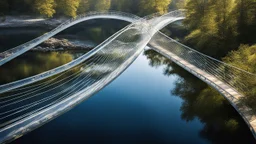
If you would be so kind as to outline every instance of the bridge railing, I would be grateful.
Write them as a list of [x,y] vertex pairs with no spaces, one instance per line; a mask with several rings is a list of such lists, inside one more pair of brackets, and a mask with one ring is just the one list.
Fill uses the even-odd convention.
[[[79,64],[90,57],[94,52],[89,52],[89,53],[67,64],[49,71],[31,77],[6,84],[0,86],[0,93],[7,91],[38,81],[49,77],[55,75],[68,69],[74,66]],[[85,18],[89,16],[91,17],[93,15],[105,14],[105,12],[99,13],[101,12],[90,12],[92,13],[88,13],[85,15],[81,15],[76,18],[67,21],[61,25],[50,32],[47,34],[53,35],[70,26],[69,23],[75,24],[72,22],[74,21],[78,23],[80,19],[81,21]],[[138,17],[131,14],[123,13],[118,14],[120,15],[115,14],[118,12],[107,12],[108,16],[111,14],[115,16],[123,15],[121,16],[127,15],[126,20],[127,18],[139,21],[140,24],[143,20],[145,23],[145,19],[138,18]],[[29,44],[39,43],[43,41],[49,37],[50,36],[42,36],[29,42]],[[113,38],[114,35],[113,35],[98,46],[92,51],[96,51],[103,47],[106,44],[110,42],[109,40]],[[172,17],[178,16],[182,14],[182,13],[174,11],[169,14]],[[23,49],[19,51],[19,53],[25,52],[22,50],[26,49],[26,48],[28,44],[23,44],[26,46],[20,47]],[[123,31],[129,27],[134,26],[132,25],[128,25],[130,26],[124,28],[119,32]],[[152,29],[150,30],[156,29],[153,25],[148,29]],[[136,26],[140,26],[138,25],[134,25],[136,29]],[[146,26],[144,27],[149,27],[147,26]]]
[[[32,90],[22,88],[21,91],[10,91],[6,93],[2,93],[0,97],[0,143],[9,141],[17,138],[29,132],[65,112],[86,99],[93,94],[101,89],[113,80],[125,70],[139,55],[147,44],[151,37],[142,29],[128,26],[115,34],[89,53],[90,57],[82,64],[77,67],[69,67],[68,69],[74,70],[76,74],[70,74],[73,76],[63,75],[68,77],[57,81],[56,85],[47,85],[49,84],[38,85],[32,88]],[[64,66],[71,66],[83,61],[87,54]],[[48,75],[48,72],[41,75],[42,76]],[[48,83],[52,83],[49,79]]]
[[255,123],[256,119],[255,114],[256,110],[255,106],[256,86],[256,74],[248,72],[244,70],[231,65],[208,56],[189,47],[182,44],[160,32],[152,38],[150,44],[157,47],[155,50],[171,59],[176,63],[208,84],[213,87],[223,95],[238,112],[246,122],[254,137],[256,138],[256,128]]
[[113,41],[113,40],[124,32],[128,29],[129,29],[130,25],[129,25],[125,27],[118,32],[111,36],[96,47],[92,50],[76,59],[66,64],[50,70],[39,74],[34,76],[23,79],[13,82],[2,85],[0,85],[0,94],[14,89],[17,88],[42,80],[58,74],[70,69],[78,65],[92,57],[93,55],[102,49],[107,45]]
[[131,21],[135,19],[140,19],[139,17],[132,14],[127,13],[123,12],[111,11],[103,11],[101,12],[91,12],[84,14],[82,14],[63,23],[51,31],[39,37],[27,42],[23,44],[13,48],[0,53],[0,66],[14,58],[20,55],[36,46],[46,40],[63,30],[71,26],[80,22],[82,22],[82,20],[88,17],[103,15],[106,15],[111,16],[109,15],[118,16],[119,14],[120,18],[130,18],[130,22]]
[[237,92],[241,94],[234,96],[234,98],[241,98],[242,95],[246,96],[250,96],[250,93],[254,87],[255,90],[256,82],[256,75],[239,68],[233,66],[218,60],[208,56],[195,50],[176,41],[161,33],[161,35],[155,35],[155,36],[152,40],[152,42],[156,42],[161,45],[162,45],[162,48],[166,49],[166,50],[171,52],[181,58],[188,62],[190,64],[205,72],[207,74],[209,74],[217,78],[225,84],[229,85],[231,89],[235,90]]

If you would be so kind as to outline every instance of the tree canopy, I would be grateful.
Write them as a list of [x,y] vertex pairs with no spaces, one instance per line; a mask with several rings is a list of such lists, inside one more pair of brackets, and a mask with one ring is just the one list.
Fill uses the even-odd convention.
[[56,12],[54,8],[55,8],[55,1],[53,0],[35,0],[35,4],[34,5],[36,10],[39,11],[40,14],[43,15],[47,16],[48,17],[52,17],[55,13]]
[[41,15],[48,17],[52,17],[56,14],[69,16],[74,17],[80,13],[85,13],[89,11],[105,11],[110,9],[115,10],[132,12],[136,14],[146,15],[154,12],[165,13],[169,8],[169,6],[172,1],[173,0],[119,0],[0,0],[0,13],[6,14],[14,12],[21,13],[31,12],[29,13],[35,12]]
[[184,21],[185,26],[187,27],[190,33],[185,39],[188,44],[194,47],[207,54],[215,57],[220,58],[226,55],[230,51],[238,48],[241,43],[249,43],[251,44],[255,42],[256,24],[256,0],[187,0],[185,6],[187,10],[186,14],[186,18]]
[[56,0],[57,6],[57,8],[58,12],[68,16],[75,17],[77,14],[77,10],[79,6],[80,2],[80,0]]
[[140,0],[139,3],[139,5],[141,9],[140,13],[143,14],[149,14],[153,12],[158,12],[162,14],[168,11],[169,5],[171,4],[172,0]]
[[[228,63],[232,65],[247,71],[255,74],[256,72],[256,44],[251,46],[247,45],[241,45],[237,51],[231,51],[223,60]],[[242,92],[246,97],[244,97],[242,101],[248,106],[251,107],[256,113],[256,106],[255,108],[256,102],[256,98],[255,100],[256,92],[256,82],[255,78],[251,78],[255,76],[245,76],[241,74],[237,74],[236,77],[243,80],[245,83],[247,90]]]

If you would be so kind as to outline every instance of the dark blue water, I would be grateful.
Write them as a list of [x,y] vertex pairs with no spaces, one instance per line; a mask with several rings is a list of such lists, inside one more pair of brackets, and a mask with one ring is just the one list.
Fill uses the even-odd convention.
[[[163,74],[166,69],[166,65],[151,66],[154,59],[148,59],[145,55],[141,55],[124,73],[109,85],[86,101],[65,114],[36,130],[13,142],[15,144],[47,144],[74,143],[78,144],[91,143],[93,144],[98,143],[116,144],[131,143],[175,143],[203,144],[214,143],[254,143],[253,138],[249,130],[242,120],[230,105],[225,102],[220,104],[222,107],[213,113],[220,113],[218,116],[214,115],[210,116],[198,114],[196,110],[189,114],[195,117],[188,122],[184,116],[185,111],[182,107],[193,104],[176,95],[172,94],[173,90],[177,89],[177,81],[183,78],[176,74]],[[222,123],[226,123],[227,119],[234,119],[238,124],[238,128],[230,131],[226,131]],[[194,77],[181,70],[189,78],[195,79]],[[197,98],[197,95],[191,95],[191,99]],[[205,110],[205,106],[203,105],[200,109]],[[210,114],[214,108],[208,110]]]

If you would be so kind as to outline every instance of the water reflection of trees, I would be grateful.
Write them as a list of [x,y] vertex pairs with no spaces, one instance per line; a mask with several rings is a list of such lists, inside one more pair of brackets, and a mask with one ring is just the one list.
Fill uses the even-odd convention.
[[254,140],[247,126],[240,116],[224,97],[220,95],[217,91],[210,87],[206,84],[174,63],[152,50],[148,50],[144,52],[144,53],[148,59],[151,66],[154,67],[164,66],[164,75],[168,76],[172,75],[176,75],[179,77],[175,83],[175,88],[170,92],[174,95],[180,97],[183,101],[182,105],[180,109],[182,112],[181,118],[188,122],[198,119],[205,125],[200,131],[199,135],[204,138],[214,143],[253,143]]
[[4,65],[0,68],[0,82],[1,84],[10,82],[24,78],[38,74],[43,72],[57,67],[72,61],[73,58],[71,54],[67,53],[60,53],[56,52],[44,53],[31,52],[21,56]]

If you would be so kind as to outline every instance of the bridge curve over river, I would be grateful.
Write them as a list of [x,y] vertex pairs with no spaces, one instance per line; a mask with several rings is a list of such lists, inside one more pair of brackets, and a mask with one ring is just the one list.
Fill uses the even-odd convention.
[[[0,65],[1,65],[20,55],[65,29],[80,22],[92,19],[103,18],[107,18],[118,19],[131,22],[131,24],[110,37],[105,41],[88,53],[65,65],[38,75],[0,86],[0,124],[0,143],[9,141],[17,138],[65,112],[86,99],[94,93],[101,89],[113,80],[125,70],[137,57],[143,50],[144,47],[149,44],[151,48],[165,56],[219,91],[235,108],[239,112],[246,122],[255,136],[256,125],[255,116],[251,109],[245,106],[240,106],[240,98],[244,96],[240,93],[244,91],[244,89],[242,81],[234,82],[230,80],[238,74],[251,77],[255,75],[212,58],[181,44],[158,31],[167,25],[173,22],[184,19],[183,10],[171,12],[165,15],[157,17],[151,16],[153,19],[143,19],[130,14],[114,12],[106,13],[93,13],[73,19],[61,25],[57,28],[50,32],[25,44],[0,54]],[[56,87],[50,89],[51,95],[46,92],[42,92],[49,88],[50,83],[56,84]],[[57,76],[50,80],[46,79],[53,76]],[[41,83],[36,83],[45,80]]]

